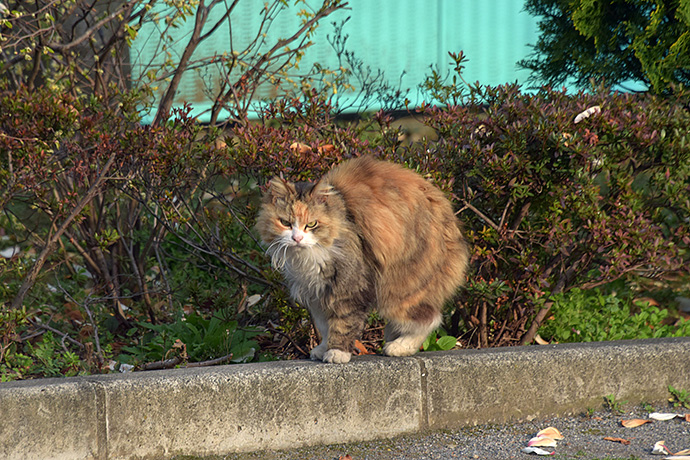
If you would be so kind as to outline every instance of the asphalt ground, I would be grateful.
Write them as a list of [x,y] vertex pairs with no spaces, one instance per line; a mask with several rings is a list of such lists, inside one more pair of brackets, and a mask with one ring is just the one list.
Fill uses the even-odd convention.
[[[591,460],[659,460],[669,456],[651,454],[656,441],[664,441],[672,454],[690,447],[690,422],[677,418],[667,421],[655,421],[633,428],[626,428],[620,423],[624,420],[648,418],[649,412],[637,407],[620,414],[615,414],[609,411],[589,412],[573,417],[560,417],[496,425],[481,425],[460,429],[402,436],[380,440],[348,444],[340,444],[279,451],[267,451],[211,457],[197,457],[209,460],[390,460],[492,459],[521,459],[525,460],[541,458]],[[557,428],[564,437],[555,448],[542,447],[554,455],[544,457],[522,452],[532,437],[541,430],[550,426]],[[655,411],[688,414],[690,410],[660,404],[653,407]],[[176,457],[176,460],[192,460],[196,457]],[[604,438],[618,438],[628,442],[612,441]]]

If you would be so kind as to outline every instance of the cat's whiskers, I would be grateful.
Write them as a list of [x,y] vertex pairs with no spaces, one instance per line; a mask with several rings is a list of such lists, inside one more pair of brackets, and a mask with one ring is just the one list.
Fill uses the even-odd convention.
[[[276,269],[282,271],[285,265],[287,257],[287,252],[289,245],[280,239],[276,239],[276,240],[272,242],[266,250],[266,254],[270,256],[272,265]],[[281,256],[281,248],[283,252]]]

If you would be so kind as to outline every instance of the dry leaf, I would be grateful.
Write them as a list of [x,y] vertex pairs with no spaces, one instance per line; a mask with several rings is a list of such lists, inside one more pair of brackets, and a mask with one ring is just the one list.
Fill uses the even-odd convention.
[[537,433],[536,437],[547,437],[552,439],[559,440],[564,438],[562,435],[556,428],[552,427],[547,427]]
[[663,441],[660,441],[656,442],[651,452],[652,454],[657,455],[666,455],[671,453],[669,449],[665,446],[665,441],[661,440]]
[[554,439],[548,437],[538,436],[531,439],[528,443],[528,447],[536,446],[545,447],[556,447],[557,441]]
[[648,303],[649,305],[656,306],[660,306],[659,301],[658,303],[655,299],[648,297],[639,297],[641,298],[637,298],[633,299],[633,302],[639,302]]
[[647,423],[652,423],[652,421],[651,420],[639,419],[632,419],[630,420],[624,420],[621,422],[622,426],[623,426],[627,428],[632,428],[640,426]]
[[670,420],[676,417],[681,417],[683,416],[679,414],[669,413],[659,413],[655,412],[649,414],[649,418],[653,420],[661,421],[665,421]]
[[368,351],[366,347],[358,340],[355,341],[355,346],[358,355],[362,355],[373,354],[375,354],[369,351]]
[[324,154],[325,153],[330,153],[335,150],[335,147],[331,144],[326,144],[317,148],[318,153]]
[[353,458],[348,454],[344,455],[346,456],[342,456],[338,459],[341,460],[353,460]]
[[574,122],[576,124],[589,117],[595,114],[597,114],[601,112],[601,107],[599,106],[593,106],[580,113],[575,117]]
[[246,299],[246,307],[250,307],[254,305],[259,302],[262,298],[263,297],[259,294],[255,294],[250,296]]
[[530,454],[533,453],[538,455],[547,456],[553,455],[556,453],[554,452],[550,452],[545,450],[538,447],[526,447],[522,449],[522,452]]
[[297,152],[302,154],[311,152],[311,147],[305,144],[299,142],[295,142],[289,146],[290,150]]
[[538,334],[537,334],[534,339],[537,344],[540,345],[547,345],[550,343],[544,339]]
[[684,418],[685,418],[685,421],[690,422],[690,414],[686,414]]
[[630,441],[622,438],[614,437],[604,437],[603,439],[608,441],[617,442],[618,442],[625,445],[628,445],[632,442]]

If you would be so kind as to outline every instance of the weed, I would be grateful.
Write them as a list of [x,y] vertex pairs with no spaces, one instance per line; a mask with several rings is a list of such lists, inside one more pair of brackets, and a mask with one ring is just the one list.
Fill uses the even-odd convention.
[[673,404],[673,407],[682,407],[690,409],[690,392],[683,390],[679,390],[670,385],[669,385],[668,389],[672,396],[668,401]]
[[645,402],[644,401],[641,405],[643,410],[647,412],[655,412],[655,409],[653,405],[649,403]]
[[614,414],[620,414],[624,412],[622,406],[628,402],[626,401],[618,401],[614,394],[609,394],[604,397],[604,408]]
[[690,322],[681,318],[668,324],[669,311],[643,302],[635,302],[631,293],[607,292],[603,289],[583,290],[575,288],[569,292],[553,296],[552,318],[544,323],[540,330],[540,335],[545,339],[560,342],[580,342],[682,336],[690,336]]
[[149,362],[161,361],[168,358],[170,354],[183,347],[185,358],[191,361],[201,361],[224,356],[231,356],[228,361],[236,363],[252,361],[260,347],[253,339],[265,333],[264,328],[252,327],[240,327],[237,321],[224,319],[217,315],[213,315],[209,320],[198,314],[194,313],[169,324],[160,324],[140,323],[130,331],[131,337],[139,334],[141,330],[147,331],[137,339],[138,344],[134,346],[126,346],[122,348],[123,353],[117,358],[122,362],[133,364],[141,364]]
[[455,347],[457,342],[457,338],[446,334],[442,329],[440,329],[431,333],[423,343],[422,346],[423,351],[444,351],[449,350]]

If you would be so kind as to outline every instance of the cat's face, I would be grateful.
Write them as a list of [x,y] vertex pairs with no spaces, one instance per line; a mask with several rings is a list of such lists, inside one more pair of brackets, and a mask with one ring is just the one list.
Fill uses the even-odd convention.
[[257,229],[262,239],[269,247],[269,253],[277,251],[312,249],[316,247],[325,249],[331,246],[338,233],[337,219],[328,203],[331,190],[329,186],[323,184],[291,183],[275,177],[271,182],[268,190],[264,197],[263,205],[257,220]]

